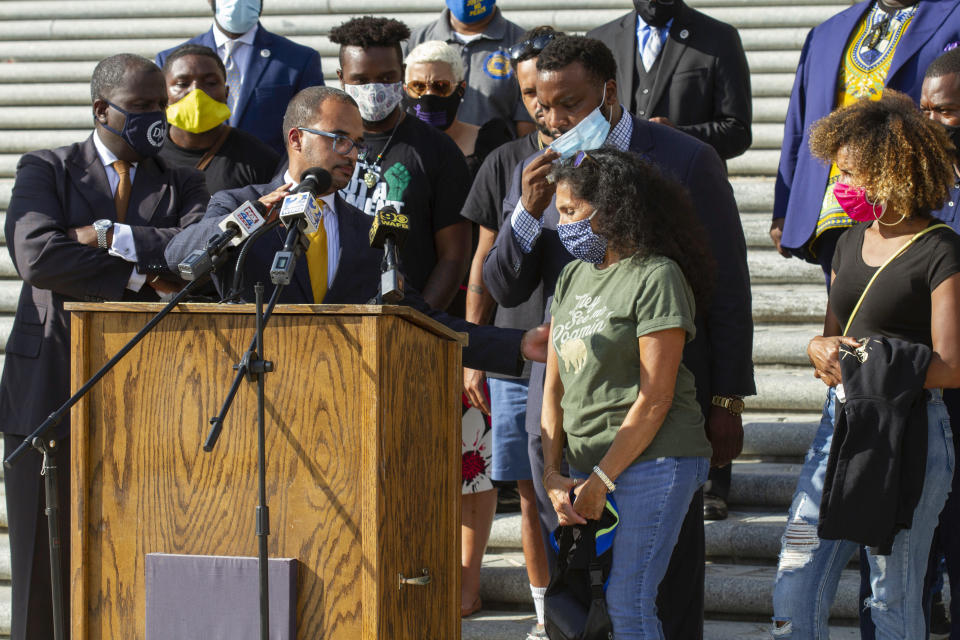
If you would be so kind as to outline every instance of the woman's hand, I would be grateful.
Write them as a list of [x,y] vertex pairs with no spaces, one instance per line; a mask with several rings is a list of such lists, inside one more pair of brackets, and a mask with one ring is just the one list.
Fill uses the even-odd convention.
[[575,511],[570,499],[570,491],[576,487],[578,483],[573,479],[562,475],[556,470],[547,473],[544,478],[544,487],[558,516],[559,523],[562,527],[577,524],[586,524],[586,520]]
[[839,348],[841,343],[854,348],[861,346],[856,339],[846,336],[832,336],[828,337],[816,336],[808,343],[807,352],[809,358],[815,369],[814,375],[830,387],[840,384],[842,380],[839,359]]
[[603,482],[592,473],[586,480],[575,489],[576,498],[573,504],[573,510],[584,518],[590,520],[599,520],[603,512],[606,501],[607,489]]

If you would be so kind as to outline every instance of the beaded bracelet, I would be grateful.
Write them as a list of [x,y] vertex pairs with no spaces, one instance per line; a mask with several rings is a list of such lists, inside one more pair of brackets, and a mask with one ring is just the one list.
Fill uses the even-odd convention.
[[593,472],[603,483],[606,487],[608,492],[611,493],[616,490],[616,486],[602,470],[599,466],[593,466]]

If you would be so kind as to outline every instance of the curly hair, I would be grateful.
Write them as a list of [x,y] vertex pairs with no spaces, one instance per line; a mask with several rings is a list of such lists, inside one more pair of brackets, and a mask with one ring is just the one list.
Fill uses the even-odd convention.
[[329,38],[333,43],[340,45],[340,60],[342,66],[342,52],[344,47],[355,46],[364,49],[378,47],[394,47],[398,54],[398,59],[402,65],[404,56],[400,43],[410,37],[410,28],[405,24],[397,20],[381,17],[363,16],[349,20],[334,28],[330,31]]
[[712,289],[715,263],[703,228],[695,213],[693,204],[685,188],[678,182],[663,175],[658,168],[638,155],[609,148],[603,148],[588,153],[579,166],[574,166],[575,158],[568,159],[552,170],[555,183],[563,182],[570,188],[573,196],[589,203],[597,211],[593,221],[597,233],[606,239],[610,248],[625,256],[633,254],[640,256],[659,255],[669,258],[677,263],[693,290],[698,310],[706,308]]
[[575,62],[579,62],[593,77],[601,82],[616,78],[617,63],[611,50],[601,41],[583,36],[568,36],[556,36],[540,53],[537,59],[537,71],[556,71],[565,68]]
[[812,127],[809,143],[812,154],[828,163],[835,161],[840,150],[844,150],[867,193],[871,198],[887,203],[896,210],[910,216],[929,217],[931,212],[942,207],[954,182],[953,161],[954,147],[940,124],[924,117],[909,96],[887,88],[879,100],[864,98],[817,121]]

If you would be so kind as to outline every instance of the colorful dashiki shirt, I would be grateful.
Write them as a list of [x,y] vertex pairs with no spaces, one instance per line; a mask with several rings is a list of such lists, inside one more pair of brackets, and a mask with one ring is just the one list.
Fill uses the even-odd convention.
[[[854,31],[846,49],[839,72],[835,108],[846,107],[864,96],[876,101],[881,97],[896,48],[917,10],[917,5],[892,12],[882,9],[879,2],[875,2]],[[839,177],[839,171],[835,163],[831,166],[821,209],[814,236],[814,241],[827,229],[842,229],[852,226],[852,222],[839,205],[833,193],[833,188]]]

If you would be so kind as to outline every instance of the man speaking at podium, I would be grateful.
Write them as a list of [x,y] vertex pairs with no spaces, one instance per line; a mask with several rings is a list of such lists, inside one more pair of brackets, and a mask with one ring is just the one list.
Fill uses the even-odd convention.
[[[363,125],[356,102],[346,92],[330,87],[310,87],[299,92],[288,105],[282,126],[290,165],[286,174],[272,183],[219,192],[212,197],[202,220],[183,231],[166,248],[166,261],[173,270],[194,251],[205,247],[209,238],[219,232],[219,223],[245,201],[259,200],[268,206],[276,205],[294,188],[305,170],[317,166],[330,173],[332,181],[320,198],[322,205],[322,221],[316,232],[308,235],[310,246],[298,262],[291,283],[281,293],[278,303],[364,304],[377,295],[383,253],[370,247],[369,234],[372,218],[343,200],[337,193],[351,179],[363,138]],[[470,333],[470,344],[463,351],[464,366],[516,375],[522,368],[521,347],[525,358],[540,359],[545,348],[546,331],[535,329],[529,332],[474,325],[430,309],[417,293],[408,291],[403,303],[416,308],[455,330]],[[242,296],[246,301],[253,301],[253,285],[258,282],[269,284],[274,254],[283,247],[285,232],[278,228],[255,240],[243,267],[244,289]],[[232,279],[232,258],[220,272],[214,274],[214,282],[221,294],[225,293]]]

